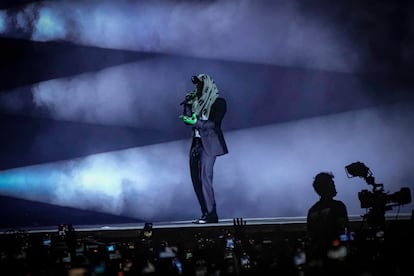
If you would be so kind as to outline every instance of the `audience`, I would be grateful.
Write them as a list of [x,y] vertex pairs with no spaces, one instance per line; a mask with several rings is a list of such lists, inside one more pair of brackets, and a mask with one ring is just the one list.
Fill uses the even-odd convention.
[[[387,238],[392,244],[389,249],[399,248],[406,240],[407,248],[399,249],[387,254],[381,254],[380,250],[384,250],[386,243],[378,239],[360,240],[357,244],[351,234],[346,206],[340,201],[333,199],[337,194],[332,174],[323,172],[316,175],[312,186],[320,198],[308,211],[306,231],[283,231],[276,227],[270,232],[262,232],[259,225],[254,226],[256,231],[247,231],[246,221],[240,218],[234,219],[232,227],[214,227],[214,232],[207,228],[193,229],[194,235],[161,235],[148,222],[135,238],[116,242],[97,240],[91,237],[79,237],[73,227],[66,225],[59,225],[57,233],[39,234],[28,234],[23,231],[13,231],[0,235],[0,275],[66,275],[71,276],[104,275],[126,276],[131,275],[296,275],[358,275],[362,276],[387,275],[413,275],[413,270],[409,264],[399,260],[398,250],[406,257],[400,260],[411,260],[414,252],[412,248],[413,240],[407,231],[400,234],[401,228],[395,228]],[[378,267],[377,256],[382,256]]]

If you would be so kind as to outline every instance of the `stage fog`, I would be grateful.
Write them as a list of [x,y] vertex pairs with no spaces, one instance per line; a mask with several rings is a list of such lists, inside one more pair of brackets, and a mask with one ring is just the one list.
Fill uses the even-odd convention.
[[[365,13],[355,13],[343,22],[339,20],[340,8],[332,10],[329,4],[319,9],[310,8],[299,1],[280,1],[270,4],[252,1],[168,1],[92,1],[38,2],[0,11],[0,36],[18,42],[29,41],[31,54],[47,53],[39,59],[26,57],[17,65],[9,66],[13,73],[0,89],[0,112],[10,118],[26,118],[42,124],[29,139],[20,133],[30,133],[31,125],[20,124],[12,132],[3,121],[1,132],[11,136],[6,141],[17,148],[25,148],[20,157],[11,150],[1,158],[3,169],[0,173],[0,195],[10,197],[151,221],[167,221],[190,220],[201,215],[190,178],[189,161],[191,129],[179,119],[183,109],[180,103],[188,92],[195,89],[190,77],[205,72],[214,78],[221,96],[226,99],[228,107],[222,126],[230,153],[217,158],[214,173],[214,187],[219,218],[305,217],[310,206],[319,199],[312,187],[313,177],[320,172],[333,172],[338,193],[336,198],[346,204],[350,215],[363,215],[366,210],[361,208],[358,193],[373,188],[360,177],[348,178],[344,167],[358,160],[370,168],[377,183],[384,183],[384,193],[394,193],[405,187],[414,188],[411,159],[414,154],[414,101],[409,83],[396,77],[413,55],[408,37],[393,54],[398,62],[391,62],[385,58],[379,57],[365,45],[391,46],[380,26],[365,33],[358,27]],[[410,213],[414,206],[410,204],[393,208],[389,213]],[[33,60],[42,63],[36,72],[24,73]],[[64,45],[65,52],[55,50],[60,45]]]
[[[344,167],[352,162],[361,161],[370,167],[378,183],[383,183],[386,191],[396,192],[403,186],[412,187],[413,178],[410,172],[411,165],[406,158],[414,153],[412,141],[414,135],[411,125],[413,117],[412,104],[347,112],[334,115],[226,132],[230,154],[218,158],[214,177],[218,211],[222,218],[245,217],[280,217],[305,216],[308,208],[317,198],[312,188],[313,177],[320,171],[332,172],[335,176],[339,198],[345,202],[351,214],[363,214],[366,209],[361,209],[357,194],[362,189],[372,190],[362,178],[348,179]],[[23,168],[2,172],[0,176],[2,194],[33,200],[155,221],[170,220],[187,220],[199,214],[199,208],[194,195],[188,168],[189,139],[182,140],[113,152],[98,154],[69,161]],[[410,205],[401,211],[409,210]]]

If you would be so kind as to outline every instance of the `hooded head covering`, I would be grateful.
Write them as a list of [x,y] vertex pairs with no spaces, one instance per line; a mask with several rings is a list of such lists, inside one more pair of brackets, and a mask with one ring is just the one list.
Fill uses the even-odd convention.
[[203,82],[203,88],[202,92],[201,97],[197,98],[192,104],[192,109],[193,113],[196,113],[197,117],[202,118],[200,119],[207,120],[209,117],[211,107],[214,102],[219,96],[219,92],[217,87],[213,79],[209,75],[205,74],[200,74],[196,77]]

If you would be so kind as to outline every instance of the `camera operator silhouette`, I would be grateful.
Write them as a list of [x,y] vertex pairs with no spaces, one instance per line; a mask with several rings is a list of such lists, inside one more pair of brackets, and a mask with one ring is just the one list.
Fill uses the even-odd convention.
[[334,174],[326,172],[321,172],[316,175],[313,182],[313,188],[320,198],[309,210],[307,216],[307,227],[309,240],[309,245],[308,252],[310,259],[318,260],[322,261],[326,259],[328,250],[332,246],[334,241],[339,239],[340,235],[345,233],[348,225],[348,216],[347,209],[344,203],[338,200],[333,199],[337,194],[334,181],[333,182]]

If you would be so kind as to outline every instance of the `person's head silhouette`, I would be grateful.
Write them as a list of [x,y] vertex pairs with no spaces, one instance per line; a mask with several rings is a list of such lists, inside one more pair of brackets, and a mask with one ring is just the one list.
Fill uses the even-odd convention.
[[313,183],[313,187],[317,194],[323,199],[330,199],[336,196],[337,192],[335,186],[335,184],[333,179],[334,177],[332,173],[325,172],[321,172],[315,176]]

